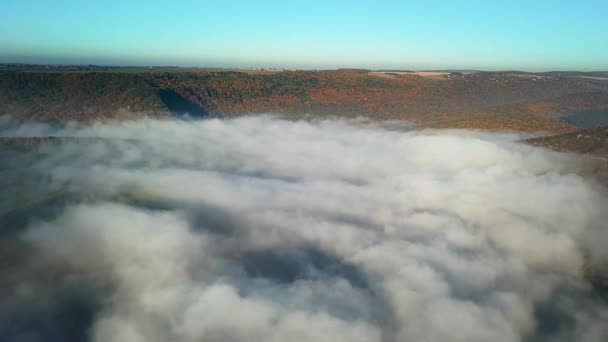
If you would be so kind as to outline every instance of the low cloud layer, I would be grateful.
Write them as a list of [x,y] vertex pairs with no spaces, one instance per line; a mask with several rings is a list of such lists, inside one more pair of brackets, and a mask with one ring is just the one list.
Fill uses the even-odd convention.
[[606,263],[608,200],[604,188],[575,174],[578,158],[519,144],[514,135],[456,131],[405,131],[400,128],[357,121],[290,121],[258,115],[231,120],[181,121],[150,121],[55,128],[42,125],[24,125],[1,131],[2,136],[48,135],[79,138],[17,151],[3,150],[8,187],[1,201],[6,230],[1,234],[7,279],[0,287],[0,340],[43,341],[53,339],[108,341],[599,341],[608,340],[608,303],[584,276],[587,265]]

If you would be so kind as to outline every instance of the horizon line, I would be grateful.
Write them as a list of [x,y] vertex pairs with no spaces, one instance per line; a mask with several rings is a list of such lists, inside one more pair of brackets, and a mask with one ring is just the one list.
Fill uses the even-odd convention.
[[4,62],[0,61],[0,66],[14,66],[65,67],[105,68],[126,68],[149,69],[160,69],[164,68],[177,69],[226,69],[227,71],[234,70],[287,71],[326,71],[349,70],[358,70],[376,72],[459,72],[463,71],[468,72],[509,72],[532,73],[572,72],[587,73],[607,73],[608,70],[591,70],[585,71],[578,69],[548,69],[544,71],[528,71],[524,69],[488,69],[482,68],[478,69],[470,68],[424,68],[420,69],[416,68],[378,68],[356,67],[302,67],[296,68],[269,66],[192,66],[170,65],[156,65],[152,64],[148,65],[110,64],[74,63],[52,63]]

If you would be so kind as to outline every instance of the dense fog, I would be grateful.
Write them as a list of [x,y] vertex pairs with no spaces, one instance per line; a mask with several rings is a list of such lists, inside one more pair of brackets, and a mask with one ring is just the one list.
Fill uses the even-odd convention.
[[1,199],[1,224],[0,341],[84,340],[89,341],[332,341],[607,341],[608,301],[590,283],[585,270],[608,261],[608,198],[605,188],[576,174],[582,159],[521,144],[517,134],[448,130],[415,130],[410,127],[357,120],[324,120],[292,121],[270,116],[254,116],[228,120],[176,121],[169,120],[58,126],[15,123],[4,117],[1,137],[60,136],[41,145],[1,147],[4,192]]

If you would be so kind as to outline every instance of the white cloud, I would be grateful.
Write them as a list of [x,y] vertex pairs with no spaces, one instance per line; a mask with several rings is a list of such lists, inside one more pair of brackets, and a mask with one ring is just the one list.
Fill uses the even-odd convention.
[[[250,341],[519,341],[525,338],[602,341],[608,337],[601,324],[608,314],[607,304],[592,299],[592,290],[581,274],[587,254],[596,262],[605,261],[598,241],[606,242],[607,198],[603,190],[574,174],[578,158],[518,144],[514,135],[456,131],[400,131],[360,121],[289,121],[263,116],[230,120],[184,121],[146,121],[55,129],[38,126],[34,129],[60,136],[97,138],[44,147],[30,169],[45,176],[46,187],[68,191],[73,198],[52,217],[37,218],[25,236],[50,260],[64,260],[91,278],[109,284],[93,322],[93,338],[97,341]],[[576,323],[547,329],[544,307],[551,307],[552,317]]]

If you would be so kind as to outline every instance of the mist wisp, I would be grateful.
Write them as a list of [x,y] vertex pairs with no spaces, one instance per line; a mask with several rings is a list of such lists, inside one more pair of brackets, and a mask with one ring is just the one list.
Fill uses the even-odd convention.
[[584,277],[586,264],[606,262],[608,199],[603,188],[574,174],[577,158],[516,143],[514,135],[459,131],[404,131],[351,120],[289,121],[265,115],[228,120],[180,121],[148,121],[60,127],[22,125],[0,132],[4,136],[50,135],[69,139],[17,151],[3,149],[5,193],[2,197],[2,282],[0,286],[0,340],[27,341],[66,340],[127,341],[605,341],[608,337],[608,303]]

